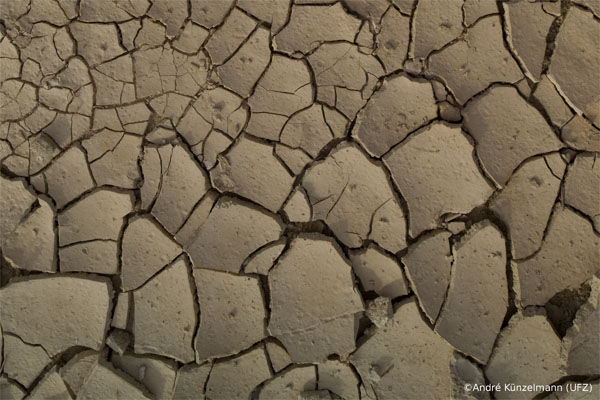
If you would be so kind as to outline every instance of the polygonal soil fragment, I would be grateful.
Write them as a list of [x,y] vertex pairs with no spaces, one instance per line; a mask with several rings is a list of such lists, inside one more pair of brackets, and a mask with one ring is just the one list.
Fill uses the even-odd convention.
[[237,50],[244,40],[251,33],[257,23],[250,17],[235,7],[230,14],[226,18],[224,23],[215,31],[206,43],[205,48],[208,53],[213,64],[220,65],[225,61]]
[[18,336],[25,342],[32,345],[40,344],[51,357],[73,346],[83,346],[98,350],[102,348],[109,321],[109,313],[111,309],[112,286],[109,280],[98,277],[91,277],[62,275],[29,277],[14,281],[0,290],[0,307],[2,311],[2,325],[4,331]]
[[70,31],[77,43],[77,48],[78,52],[89,64],[93,66],[114,58],[126,52],[119,44],[119,36],[116,26],[112,24],[88,23],[75,22],[70,25]]
[[290,356],[286,349],[276,340],[272,338],[270,338],[265,341],[265,347],[272,367],[275,372],[278,372],[292,363]]
[[3,351],[4,357],[2,365],[6,376],[16,381],[26,388],[29,388],[35,380],[51,361],[45,350],[40,346],[32,346],[22,341],[19,337],[6,333],[3,337]]
[[139,399],[147,399],[151,396],[145,394],[143,387],[124,373],[105,362],[97,362],[85,380],[77,396],[78,399],[116,398]]
[[[223,86],[233,91],[243,97],[247,97],[251,94],[256,83],[263,73],[271,59],[271,54],[269,44],[269,30],[263,27],[260,27],[251,34],[249,38],[231,58],[224,64],[216,68],[216,72]],[[213,0],[207,0],[210,4],[209,8],[215,8]]]
[[331,239],[317,235],[302,235],[292,241],[289,248],[280,258],[278,262],[269,273],[269,284],[271,299],[271,316],[268,327],[269,332],[283,343],[294,362],[308,362],[324,360],[331,354],[348,355],[354,348],[355,333],[354,328],[356,314],[363,310],[362,301],[352,282],[351,268]]
[[260,390],[258,394],[258,400],[264,400],[295,399],[301,399],[301,393],[316,390],[317,384],[316,367],[311,365],[309,366],[295,366],[289,369],[283,371],[272,379],[266,382]]
[[271,25],[271,30],[272,34],[276,34],[288,21],[288,12],[292,2],[286,1],[279,1],[273,2],[269,0],[238,0],[237,6],[262,21]]
[[[192,156],[181,146],[173,146],[167,166],[162,172],[162,180],[156,200],[151,210],[152,214],[165,228],[169,233],[174,234],[179,230],[195,206],[210,188],[210,183],[206,173],[196,162]],[[168,152],[169,146],[165,151]]]
[[600,237],[594,232],[590,223],[583,217],[572,211],[557,204],[554,210],[540,251],[532,257],[522,261],[514,262],[518,276],[520,288],[520,300],[523,306],[532,305],[543,305],[557,293],[565,289],[578,287],[585,281],[600,270],[600,266],[597,249],[600,244]]
[[451,392],[452,382],[449,369],[452,358],[453,348],[445,341],[433,332],[422,318],[415,300],[409,299],[401,303],[385,327],[377,329],[353,354],[350,358],[362,378],[368,397],[383,399],[410,398],[447,398]]
[[318,364],[317,368],[318,376],[318,387],[321,389],[326,389],[334,393],[342,398],[350,400],[359,399],[359,393],[358,388],[359,378],[350,365],[336,360],[329,360],[325,362]]
[[406,247],[404,214],[397,198],[382,167],[367,157],[356,144],[342,143],[324,160],[316,163],[307,170],[302,181],[313,208],[312,220],[324,220],[336,235],[339,240],[349,247],[360,247],[364,240],[372,239],[389,251],[396,252]]
[[463,29],[462,23],[463,15],[462,9],[463,1],[459,0],[442,1],[438,0],[424,0],[418,2],[413,17],[413,41],[414,39],[412,54],[416,59],[425,59],[433,51],[439,49],[456,38],[462,33]]
[[521,71],[509,52],[504,46],[502,35],[502,25],[499,18],[494,15],[480,20],[468,30],[464,38],[451,44],[439,52],[431,55],[429,65],[430,71],[443,78],[447,85],[451,89],[459,103],[464,104],[468,99],[494,82],[505,82],[512,83],[518,81],[522,76]]
[[275,54],[264,74],[259,80],[254,92],[247,102],[252,112],[247,129],[249,134],[267,139],[276,140],[280,137],[281,128],[289,116],[300,110],[309,106],[313,100],[313,90],[309,68],[305,61],[291,59],[281,55]]
[[594,152],[600,152],[600,129],[592,125],[588,120],[581,116],[575,115],[571,120],[562,127],[560,136],[563,142],[573,149]]
[[539,154],[558,150],[563,146],[539,112],[522,98],[515,88],[506,86],[495,86],[469,103],[463,112],[465,129],[472,135],[476,142],[477,155],[483,167],[489,176],[500,186],[505,185],[515,168],[527,158]]
[[115,367],[125,372],[132,377],[151,393],[151,398],[160,399],[171,399],[176,377],[176,363],[171,360],[155,356],[144,356],[127,353],[123,355],[113,354],[111,361]]
[[288,24],[276,35],[273,40],[275,49],[289,54],[300,53],[306,53],[317,47],[319,43],[335,41],[341,41],[352,42],[357,31],[360,25],[360,20],[346,13],[340,2],[331,6],[307,5],[297,5],[293,7]]
[[315,77],[317,89],[317,100],[337,109],[349,119],[354,119],[355,115],[367,101],[373,92],[380,76],[384,74],[383,67],[374,56],[361,53],[358,46],[343,42],[334,42],[332,43],[325,43],[307,57]]
[[217,3],[212,0],[191,0],[190,4],[191,8],[191,20],[200,25],[206,28],[212,28],[220,24],[235,2],[234,0],[224,0]]
[[55,201],[57,208],[61,208],[95,186],[94,181],[88,168],[85,154],[79,147],[71,147],[52,162],[52,163],[42,174],[47,187],[46,193]]
[[553,82],[549,79],[547,75],[543,75],[532,94],[534,99],[538,101],[541,105],[555,127],[562,127],[573,117],[573,113],[559,93]]
[[[554,50],[549,68],[549,73],[557,84],[561,91],[575,107],[596,124],[600,123],[600,113],[598,109],[600,105],[600,82],[597,78],[600,67],[600,54],[597,50],[597,38],[600,33],[600,24],[593,14],[578,7],[572,7],[567,14],[556,37]],[[577,60],[576,64],[572,60]]]
[[260,249],[253,255],[251,257],[244,268],[244,273],[255,273],[263,275],[267,275],[269,270],[270,270],[276,260],[285,248],[285,241],[280,241],[278,242],[274,242]]
[[232,192],[256,202],[272,212],[277,212],[286,200],[292,188],[293,178],[287,171],[283,165],[273,154],[273,148],[268,144],[250,139],[246,136],[242,136],[238,142],[234,144],[226,154],[218,157],[218,163],[210,174],[214,187],[222,192]]
[[65,365],[60,368],[59,373],[69,389],[76,395],[78,394],[86,378],[91,372],[93,370],[100,359],[101,353],[93,350],[83,350],[78,353],[68,361]]
[[491,397],[489,392],[484,390],[480,391],[472,391],[473,385],[485,385],[487,381],[482,371],[477,364],[468,359],[455,351],[453,363],[451,365],[451,376],[454,382],[454,386],[452,392],[452,398],[460,399],[479,400],[489,400]]
[[450,232],[444,231],[438,231],[430,235],[422,237],[415,243],[409,246],[407,254],[402,258],[402,262],[405,266],[407,276],[423,310],[431,322],[435,322],[445,299],[450,280],[451,267],[453,259],[450,247]]
[[598,335],[598,327],[600,323],[600,306],[599,302],[600,286],[600,281],[597,277],[593,277],[591,284],[591,293],[586,303],[583,304],[578,311],[572,326],[568,331],[563,341],[562,352],[563,359],[566,363],[566,372],[570,375],[596,375],[600,372],[600,368],[598,364],[598,359],[600,359],[600,339]]
[[73,243],[97,239],[110,240],[117,240],[126,215],[133,210],[133,195],[129,193],[124,193],[106,189],[99,189],[80,199],[58,214],[59,238],[59,245],[62,246]]
[[[185,247],[191,258],[194,266],[198,268],[207,268],[238,273],[245,259],[257,249],[272,241],[279,239],[283,229],[279,218],[274,215],[260,209],[253,204],[236,198],[224,196],[219,199],[202,225],[190,237],[189,243]],[[240,238],[245,238],[241,242]]]
[[[506,384],[526,385],[535,382],[540,385],[548,385],[558,380],[562,375],[560,353],[560,342],[544,313],[531,310],[530,315],[516,314],[511,318],[508,325],[500,334],[496,347],[484,371],[491,384],[500,384],[503,389]],[[514,393],[509,391],[500,390],[495,392],[496,399],[516,399],[523,398],[524,393],[518,391]],[[536,395],[540,391],[527,392],[527,396]]]
[[595,230],[600,233],[600,203],[598,200],[600,197],[600,164],[596,158],[596,155],[588,154],[579,154],[569,168],[565,182],[564,191],[564,199],[565,203],[582,212],[592,219]]
[[135,338],[135,344],[134,348],[136,353],[150,353],[170,357],[184,363],[195,361],[195,356],[192,343],[192,338],[197,321],[196,315],[197,311],[193,291],[193,284],[184,260],[180,259],[157,275],[150,282],[133,292],[133,334]]
[[546,47],[546,41],[551,25],[555,18],[544,11],[543,7],[543,3],[531,3],[527,1],[517,1],[519,2],[504,3],[502,4],[506,21],[506,26],[507,38],[515,54],[521,61],[525,67],[529,77],[535,81],[539,80],[542,70]]
[[472,155],[473,147],[457,126],[436,122],[411,135],[406,141],[391,150],[383,159],[400,191],[407,202],[410,220],[409,233],[414,237],[427,229],[435,228],[440,225],[440,219],[447,214],[465,214],[486,201],[493,191],[478,169]]
[[0,218],[0,238],[3,242],[8,235],[14,231],[35,201],[36,197],[29,190],[23,179],[15,180],[11,180],[0,176],[0,209],[2,209],[2,218]]
[[22,389],[20,385],[10,380],[4,376],[0,376],[0,394],[3,399],[12,400],[21,400],[26,396],[26,392]]
[[47,272],[55,272],[57,269],[56,247],[57,243],[54,222],[55,212],[48,202],[40,198],[38,201],[38,205],[16,228],[13,232],[1,241],[3,253],[3,255],[12,267],[28,270]]
[[255,388],[261,383],[271,378],[271,374],[264,346],[260,345],[250,350],[231,359],[216,362],[211,371],[209,379],[206,386],[206,394],[207,398],[218,400],[241,399],[246,399],[250,398]]
[[399,75],[384,81],[380,89],[372,96],[367,104],[360,112],[357,117],[353,135],[372,156],[379,157],[386,153],[392,147],[403,140],[408,134],[433,119],[437,116],[437,108],[431,85],[427,80],[414,80],[404,75]]
[[199,365],[192,363],[183,366],[177,371],[177,375],[173,392],[173,399],[190,400],[204,400],[204,391],[205,385],[213,367],[212,363],[206,363]]
[[174,259],[181,252],[181,248],[165,233],[160,229],[150,216],[137,216],[132,218],[123,235],[122,244],[122,252],[121,256],[122,262],[121,277],[123,289],[127,291],[137,288],[143,284],[158,271]]
[[[120,187],[126,189],[132,189],[137,187],[138,182],[141,178],[137,163],[139,155],[142,149],[142,138],[135,135],[123,134],[114,148],[109,149],[98,158],[90,161],[90,168],[95,180],[98,185],[108,185]],[[84,140],[83,144],[86,149],[91,148]],[[103,135],[103,132],[98,133]]]
[[377,48],[374,53],[381,59],[385,67],[386,71],[390,72],[402,68],[408,50],[410,31],[410,17],[404,16],[392,6],[385,13],[381,21],[381,27],[377,39]]
[[518,259],[528,257],[539,249],[542,243],[544,233],[560,187],[562,177],[566,166],[558,152],[546,156],[538,157],[524,163],[512,176],[505,187],[490,203],[490,209],[496,213],[507,226],[510,232],[511,247],[513,258]]
[[119,258],[118,255],[118,245],[116,241],[106,240],[95,240],[72,244],[59,248],[60,270],[62,272],[76,271],[103,274],[117,274]]
[[28,397],[32,399],[48,399],[71,400],[71,396],[64,382],[60,376],[56,371],[56,367],[54,367],[42,377],[42,378],[35,386]]
[[407,295],[409,292],[400,266],[395,259],[385,253],[375,245],[370,244],[367,248],[358,250],[352,251],[349,256],[352,263],[353,270],[360,282],[362,287],[365,291],[373,291],[379,295],[387,297],[392,299],[401,296]]
[[[266,336],[265,321],[267,316],[260,281],[255,277],[240,276],[225,272],[202,269],[194,269],[193,273],[197,288],[201,314],[200,324],[195,345],[197,359],[201,361],[235,354],[261,340]],[[228,298],[228,302],[223,302],[222,298]]]
[[454,259],[448,293],[434,330],[460,351],[485,364],[489,358],[508,306],[508,292],[506,272],[506,244],[500,231],[488,221],[486,220],[473,226],[453,249]]
[[335,110],[314,103],[312,106],[295,114],[287,121],[280,134],[279,141],[287,146],[295,149],[299,148],[306,152],[313,158],[316,158],[325,145],[335,138],[344,136],[347,121],[340,113]]

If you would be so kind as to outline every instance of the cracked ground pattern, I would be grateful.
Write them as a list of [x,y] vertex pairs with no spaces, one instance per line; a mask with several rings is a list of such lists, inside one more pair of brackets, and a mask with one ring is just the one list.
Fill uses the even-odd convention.
[[377,0],[0,0],[0,233],[2,256],[0,287],[0,399],[367,399],[598,399],[600,370],[600,127],[600,1]]

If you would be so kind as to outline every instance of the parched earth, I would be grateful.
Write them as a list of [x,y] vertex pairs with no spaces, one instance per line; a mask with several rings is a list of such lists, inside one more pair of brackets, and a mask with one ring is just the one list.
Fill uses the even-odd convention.
[[0,239],[2,254],[0,289],[0,398],[5,399],[379,399],[598,399],[600,367],[600,1],[385,0],[0,0]]

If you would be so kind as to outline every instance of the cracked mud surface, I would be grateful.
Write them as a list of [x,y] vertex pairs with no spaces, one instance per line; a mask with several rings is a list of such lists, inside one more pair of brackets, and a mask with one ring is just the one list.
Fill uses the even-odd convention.
[[595,399],[600,391],[600,49],[600,0],[387,0],[0,0],[0,399],[370,399]]

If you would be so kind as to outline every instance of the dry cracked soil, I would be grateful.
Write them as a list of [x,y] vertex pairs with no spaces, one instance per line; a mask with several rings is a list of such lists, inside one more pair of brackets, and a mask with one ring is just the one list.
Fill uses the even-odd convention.
[[211,400],[424,399],[598,399],[600,363],[600,0],[0,0],[0,399],[204,399]]

